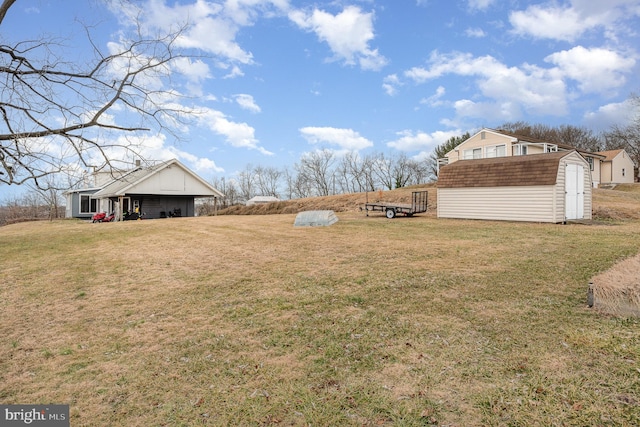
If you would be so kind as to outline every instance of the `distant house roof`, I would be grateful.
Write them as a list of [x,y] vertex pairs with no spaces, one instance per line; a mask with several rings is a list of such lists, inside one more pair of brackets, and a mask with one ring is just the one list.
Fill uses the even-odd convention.
[[599,158],[603,159],[602,153],[596,153],[586,150],[576,148],[576,147],[555,141],[541,139],[517,134],[505,131],[486,128],[484,128],[463,142],[457,147],[454,150],[458,149],[475,136],[483,132],[488,132],[508,137],[512,139],[511,143],[522,143],[545,144],[557,146],[560,150],[567,151],[576,151],[584,157],[586,156]]
[[281,200],[276,197],[272,196],[255,196],[247,201],[246,204],[247,206],[255,204],[266,203],[277,202]]
[[597,154],[601,155],[605,157],[603,160],[606,161],[611,161],[622,152],[625,151],[622,149],[619,149],[615,150],[611,150],[598,152]]
[[550,153],[468,160],[461,160],[442,167],[438,179],[438,188],[487,187],[518,186],[549,185],[555,185],[557,177],[560,158],[561,159],[572,152],[560,151]]
[[186,192],[180,195],[198,197],[224,197],[223,194],[190,170],[176,159],[173,159],[154,166],[148,167],[139,167],[115,179],[108,183],[99,191],[94,194],[94,197],[114,197],[123,196],[127,194],[132,194],[136,192],[136,187],[140,185],[144,182],[159,174],[166,169],[175,166],[180,168],[197,183],[199,183],[199,190],[195,192]]
[[63,194],[82,193],[87,193],[96,192],[100,190],[102,188],[98,187],[94,187],[90,188],[72,189],[64,191]]

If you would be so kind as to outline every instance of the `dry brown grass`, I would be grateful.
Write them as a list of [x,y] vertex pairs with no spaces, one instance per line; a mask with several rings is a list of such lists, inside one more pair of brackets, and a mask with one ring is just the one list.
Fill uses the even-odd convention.
[[640,206],[640,184],[626,184],[619,185],[613,190],[594,189],[593,194],[594,205],[593,212],[594,218],[599,219],[624,220],[635,219],[640,219],[640,209],[637,208]]
[[607,313],[622,316],[634,315],[640,317],[640,256],[635,256],[622,261],[618,263],[610,269],[592,278],[595,307]]
[[640,325],[637,320],[601,316],[586,308],[586,286],[590,278],[638,252],[640,224],[637,220],[612,221],[585,226],[437,220],[434,213],[392,220],[354,210],[338,213],[340,221],[330,227],[293,228],[295,214],[203,217],[102,224],[67,221],[13,225],[0,228],[0,403],[70,403],[73,426],[224,425],[417,425],[482,426],[531,425],[638,425],[639,414]]

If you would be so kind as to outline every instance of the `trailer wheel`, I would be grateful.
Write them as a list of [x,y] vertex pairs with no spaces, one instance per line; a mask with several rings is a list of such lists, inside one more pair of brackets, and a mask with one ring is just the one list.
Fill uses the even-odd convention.
[[388,208],[386,211],[386,217],[390,219],[394,218],[396,215],[396,213],[394,209],[392,208]]

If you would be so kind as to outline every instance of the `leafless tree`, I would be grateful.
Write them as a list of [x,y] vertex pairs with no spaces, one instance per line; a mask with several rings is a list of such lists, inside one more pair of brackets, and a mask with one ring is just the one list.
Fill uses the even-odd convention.
[[601,151],[604,144],[601,138],[588,128],[569,125],[562,125],[555,127],[542,124],[531,124],[520,121],[519,122],[505,123],[499,129],[519,135],[526,136],[555,143],[568,145],[580,149],[594,152]]
[[409,159],[407,166],[409,172],[409,178],[406,185],[413,185],[424,184],[434,179],[433,175],[431,175],[431,170],[430,166],[429,159],[423,160]]
[[372,168],[373,157],[369,156],[361,156],[356,152],[351,152],[343,156],[336,167],[336,175],[339,179],[339,187],[343,193],[363,192],[368,190],[372,192],[374,188],[370,188]]
[[323,150],[310,152],[303,155],[300,160],[295,166],[298,178],[301,182],[314,189],[315,195],[320,196],[326,196],[331,195],[335,186],[335,178],[333,168],[336,159],[335,152],[325,149]]
[[285,167],[283,174],[285,183],[285,197],[288,199],[303,198],[310,197],[313,193],[312,187],[309,183],[305,181],[298,175],[296,171],[292,171]]
[[[117,43],[111,43],[107,53],[92,38],[90,26],[85,26],[84,36],[92,50],[92,56],[84,61],[67,61],[71,47],[64,41],[36,35],[30,40],[10,41],[7,34],[0,35],[0,184],[18,185],[28,183],[45,190],[51,183],[43,178],[56,173],[95,166],[100,170],[109,170],[115,166],[111,153],[115,151],[127,153],[132,162],[141,155],[136,140],[152,131],[170,130],[172,126],[182,121],[189,112],[181,108],[175,109],[176,92],[157,82],[169,78],[173,61],[184,56],[176,50],[176,41],[183,29],[158,36],[147,36],[139,25],[131,37],[122,36]],[[0,30],[5,18],[9,19],[14,0],[0,0]],[[125,110],[125,115],[117,113]]]
[[239,195],[241,199],[245,202],[253,197],[257,195],[256,192],[256,178],[255,171],[252,165],[248,164],[243,171],[238,174],[237,182],[239,189]]
[[605,133],[605,145],[607,150],[624,148],[633,160],[637,169],[640,165],[640,95],[632,94],[629,100],[633,110],[631,122],[625,125],[613,125],[610,130]]
[[268,196],[279,197],[279,188],[281,184],[281,179],[283,175],[282,171],[273,167],[266,167],[258,166],[254,170],[259,193],[264,196]]
[[375,178],[375,182],[380,185],[381,188],[389,190],[394,188],[393,187],[392,164],[392,160],[384,155],[384,153],[379,153],[373,158],[372,165],[373,175]]

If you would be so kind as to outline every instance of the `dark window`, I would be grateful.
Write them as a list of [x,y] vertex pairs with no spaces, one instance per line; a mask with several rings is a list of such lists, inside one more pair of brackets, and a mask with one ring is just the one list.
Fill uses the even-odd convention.
[[88,195],[81,195],[80,198],[80,213],[96,213],[97,211],[97,199],[92,198]]

